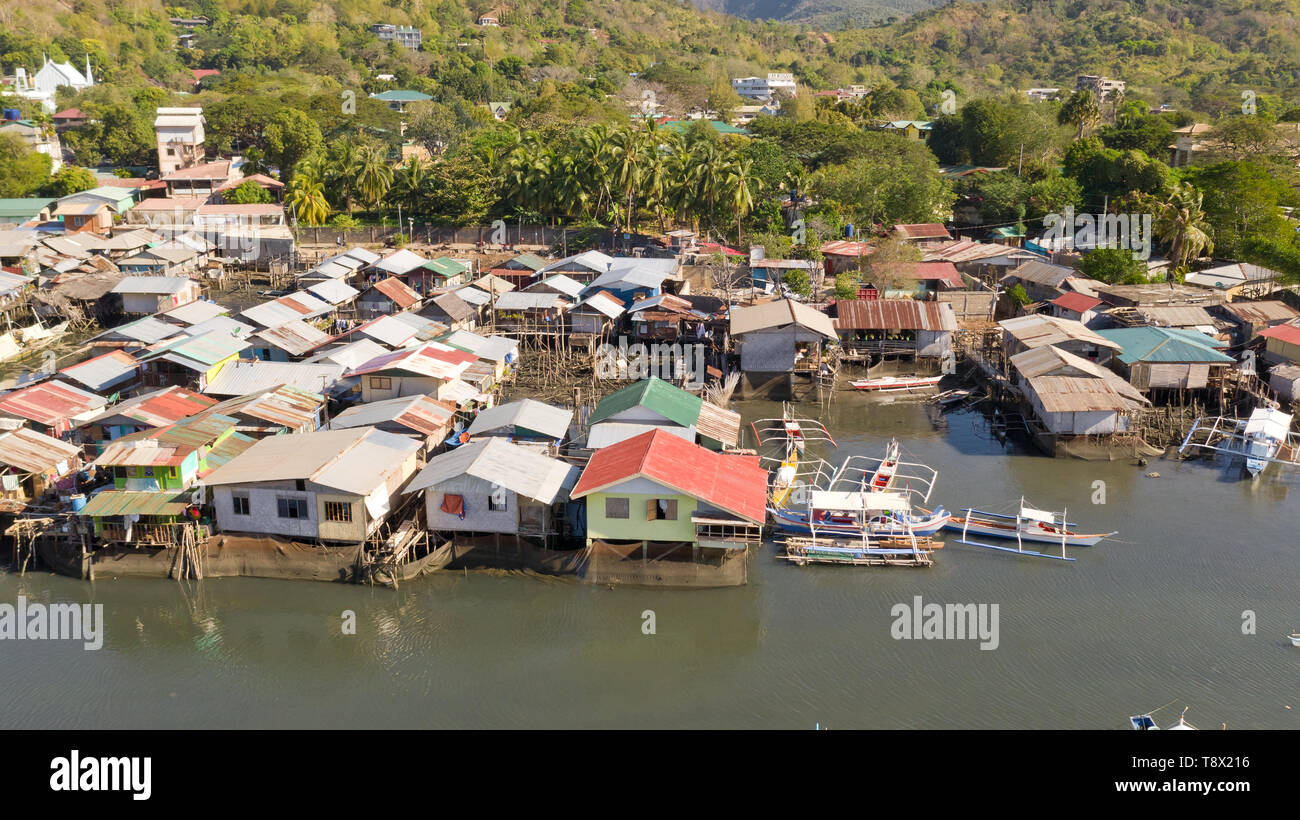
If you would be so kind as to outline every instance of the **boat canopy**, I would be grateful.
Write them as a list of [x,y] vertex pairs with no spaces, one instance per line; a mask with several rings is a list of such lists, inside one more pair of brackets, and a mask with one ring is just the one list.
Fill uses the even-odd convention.
[[906,512],[911,509],[911,503],[906,493],[890,492],[859,492],[813,491],[810,495],[810,507],[815,510],[854,511],[897,511]]
[[1257,408],[1253,411],[1244,428],[1244,433],[1248,436],[1261,436],[1270,439],[1285,441],[1288,436],[1292,421],[1292,416],[1276,409]]
[[1049,524],[1054,524],[1057,517],[1055,513],[1022,506],[1019,513],[1021,518]]

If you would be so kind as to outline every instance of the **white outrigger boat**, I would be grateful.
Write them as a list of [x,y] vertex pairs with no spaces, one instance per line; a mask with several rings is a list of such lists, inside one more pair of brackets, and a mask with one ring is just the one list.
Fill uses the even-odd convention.
[[1290,640],[1293,647],[1300,647],[1300,632],[1293,632],[1288,636]]
[[[789,498],[796,484],[800,460],[805,451],[808,442],[828,442],[832,447],[837,445],[823,424],[814,420],[794,417],[791,405],[783,402],[783,416],[778,419],[763,419],[751,422],[760,453],[760,463],[773,469],[770,490],[770,499],[774,506],[782,506]],[[766,456],[761,453],[765,446],[779,447],[779,456]]]
[[907,539],[932,536],[942,529],[951,516],[940,507],[934,511],[922,510],[920,515],[913,511],[913,504],[928,503],[938,472],[925,465],[901,461],[899,442],[891,439],[882,458],[853,456],[828,475],[829,465],[821,461],[812,482],[805,509],[776,506],[769,508],[776,528],[785,532],[850,539],[866,538]]
[[917,392],[935,388],[942,379],[943,375],[929,376],[912,376],[888,376],[869,379],[851,380],[850,385],[858,390],[878,392]]
[[[1038,556],[1042,554],[1023,550],[1024,542],[1055,544],[1061,545],[1063,558],[1066,546],[1093,546],[1118,532],[1098,533],[1080,533],[1070,529],[1074,525],[1067,520],[1065,510],[1059,513],[1037,509],[1027,505],[1021,496],[1018,512],[1014,514],[987,512],[969,508],[962,510],[963,515],[954,515],[947,525],[948,529],[962,531],[962,538],[959,543]],[[969,541],[971,535],[1017,541],[1017,548],[1013,550],[1007,547]]]
[[[1159,730],[1160,728],[1155,722],[1152,716],[1153,713],[1160,710],[1153,710],[1153,712],[1129,717],[1131,727],[1136,730],[1144,731]],[[1189,707],[1185,707],[1182,713],[1180,714],[1178,723],[1166,728],[1169,730],[1196,730],[1197,728],[1186,721],[1185,716]]]
[[1178,451],[1181,456],[1194,448],[1244,459],[1245,471],[1255,479],[1270,463],[1293,467],[1300,466],[1300,436],[1291,432],[1293,416],[1277,409],[1256,408],[1247,419],[1225,417],[1206,417],[1197,419]]

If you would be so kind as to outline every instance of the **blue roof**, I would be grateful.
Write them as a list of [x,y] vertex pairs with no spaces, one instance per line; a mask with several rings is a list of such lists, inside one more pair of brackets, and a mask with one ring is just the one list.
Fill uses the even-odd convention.
[[1120,345],[1124,349],[1116,357],[1127,366],[1137,362],[1189,363],[1215,363],[1232,364],[1235,360],[1216,349],[1226,347],[1226,343],[1212,338],[1198,331],[1179,328],[1146,327],[1097,330],[1099,335]]

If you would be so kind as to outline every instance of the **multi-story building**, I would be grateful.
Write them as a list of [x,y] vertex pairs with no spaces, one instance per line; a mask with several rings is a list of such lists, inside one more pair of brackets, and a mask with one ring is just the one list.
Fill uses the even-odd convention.
[[370,29],[383,42],[396,42],[409,50],[418,51],[422,42],[422,33],[420,29],[412,26],[400,26],[389,24],[374,24]]
[[200,107],[159,107],[154,124],[157,141],[159,176],[165,177],[179,170],[200,164],[204,158],[205,121]]
[[1125,92],[1126,86],[1125,82],[1099,75],[1078,75],[1076,85],[1076,91],[1086,89],[1092,90],[1100,100],[1106,100],[1113,96],[1122,96]]
[[797,87],[793,75],[789,73],[770,73],[765,77],[745,77],[732,79],[731,83],[733,88],[738,95],[745,98],[764,101],[772,99],[778,91],[785,92],[791,96],[795,96]]

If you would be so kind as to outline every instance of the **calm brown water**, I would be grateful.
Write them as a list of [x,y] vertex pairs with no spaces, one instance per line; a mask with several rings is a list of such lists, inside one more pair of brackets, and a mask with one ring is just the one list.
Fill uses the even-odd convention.
[[[1269,474],[1255,485],[1204,463],[1092,463],[1049,459],[990,440],[978,414],[950,414],[938,427],[920,404],[869,404],[864,397],[843,396],[823,417],[840,444],[831,457],[877,452],[895,435],[909,454],[941,471],[934,499],[949,507],[1004,508],[1024,494],[1043,509],[1067,508],[1084,529],[1122,532],[1098,547],[1076,550],[1077,563],[1024,559],[947,543],[931,569],[795,568],[776,560],[771,545],[752,558],[749,585],[735,589],[679,591],[612,589],[513,574],[444,573],[391,590],[313,583],[233,579],[190,583],[138,580],[83,582],[47,575],[0,575],[0,603],[28,599],[104,603],[108,629],[103,650],[89,653],[73,643],[0,641],[0,727],[430,727],[1125,728],[1126,716],[1174,701],[1201,728],[1300,728],[1300,654],[1284,637],[1300,625],[1300,477]],[[934,603],[998,603],[1001,646],[982,652],[974,641],[898,641],[890,637],[891,607],[917,596]],[[745,420],[779,414],[776,404],[744,403]],[[341,634],[343,611],[356,612],[358,635]],[[1242,635],[1242,611],[1256,613],[1258,635]],[[1091,505],[1094,481],[1105,481],[1107,504]],[[655,612],[656,635],[642,634],[643,611]],[[1156,716],[1164,723],[1177,719],[1173,706]]]

